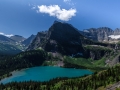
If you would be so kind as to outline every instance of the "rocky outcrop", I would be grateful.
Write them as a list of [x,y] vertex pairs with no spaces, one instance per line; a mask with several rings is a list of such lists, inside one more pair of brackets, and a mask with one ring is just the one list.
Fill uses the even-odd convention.
[[114,35],[120,35],[120,28],[116,28],[114,31]]
[[118,28],[117,28],[114,30],[111,29],[107,27],[102,27],[100,28],[94,28],[86,29],[82,31],[80,31],[81,34],[90,39],[95,41],[104,42],[114,42],[112,41],[118,42],[120,39],[120,29]]
[[93,45],[95,46],[91,45],[88,45],[84,47],[85,49],[85,54],[86,52],[85,58],[91,58],[93,60],[98,60],[102,58],[104,56],[109,56],[110,54],[110,53],[114,50],[106,47],[101,46],[97,46]]
[[105,27],[100,27],[102,28],[99,28],[95,29],[97,28],[86,29],[82,31],[80,31],[81,34],[92,40],[97,41],[101,41],[99,42],[105,41],[109,41],[111,38],[109,36],[114,34],[114,31],[112,29]]
[[31,36],[27,38],[27,39],[22,42],[22,44],[23,44],[27,47],[30,45],[36,36],[37,35],[31,35]]
[[39,48],[42,43],[43,45],[47,32],[38,32],[36,36],[32,42],[27,49],[28,50],[33,50]]

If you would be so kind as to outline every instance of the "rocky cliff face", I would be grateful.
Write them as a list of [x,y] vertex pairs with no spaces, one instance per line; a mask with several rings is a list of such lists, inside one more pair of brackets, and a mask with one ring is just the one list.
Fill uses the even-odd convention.
[[105,42],[118,41],[120,38],[120,29],[118,28],[114,30],[111,29],[107,27],[102,27],[100,28],[96,28],[86,29],[82,31],[80,31],[81,34],[88,38],[92,40],[101,42]]
[[27,49],[28,50],[33,50],[38,48],[42,46],[41,45],[45,42],[43,42],[45,39],[47,32],[38,32],[36,36],[33,40],[32,42]]
[[99,28],[95,29],[97,28],[86,29],[82,31],[80,31],[81,34],[92,40],[103,42],[101,41],[108,41],[112,38],[108,37],[111,35],[114,35],[114,31],[112,29],[105,27],[100,27],[102,28]]
[[114,35],[120,35],[120,28],[116,28],[114,31]]

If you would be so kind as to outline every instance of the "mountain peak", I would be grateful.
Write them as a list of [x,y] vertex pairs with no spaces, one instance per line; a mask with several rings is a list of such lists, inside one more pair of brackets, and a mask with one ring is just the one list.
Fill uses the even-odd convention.
[[9,38],[14,35],[12,34],[7,34],[0,32],[0,36],[1,35],[5,36]]
[[59,21],[55,20],[53,24],[58,23],[62,23]]
[[15,36],[11,36],[10,38],[17,42],[20,42],[26,40],[24,39],[27,39],[22,36],[18,35],[13,35]]
[[47,51],[50,52],[59,52],[59,53],[68,55],[68,54],[70,55],[74,53],[81,52],[83,51],[81,40],[81,39],[85,38],[78,32],[80,31],[77,30],[71,25],[67,23],[63,23],[56,21],[55,22],[49,29],[47,33],[41,32],[39,32],[31,44],[28,48],[27,50],[37,49],[38,48],[42,48]]

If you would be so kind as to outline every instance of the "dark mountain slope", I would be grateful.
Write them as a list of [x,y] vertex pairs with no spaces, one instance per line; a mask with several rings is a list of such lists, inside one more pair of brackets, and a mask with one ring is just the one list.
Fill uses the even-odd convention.
[[[108,61],[110,60],[112,61],[114,57],[115,56],[116,56],[115,44],[103,43],[95,41],[93,41],[89,39],[84,36],[75,28],[71,25],[66,23],[56,22],[49,28],[48,32],[39,32],[33,41],[30,45],[27,50],[41,49],[45,50],[48,54],[51,54],[51,56],[56,57],[60,57],[63,62],[65,67],[70,67],[70,63],[75,68],[77,67],[75,65],[77,65],[81,67],[85,67],[90,68],[92,67],[92,69],[97,67],[98,68],[105,67],[106,69],[106,65],[110,63],[106,63],[107,59]],[[66,56],[68,58],[65,58]],[[63,57],[64,55],[65,57]],[[89,62],[89,66],[88,64]],[[76,64],[74,65],[72,64]]]
[[12,43],[15,42],[15,41],[3,35],[0,35],[0,42],[2,43],[6,43],[4,42],[8,43]]
[[49,28],[48,32],[39,32],[33,41],[30,45],[27,50],[31,50],[39,48],[41,48],[48,52],[58,52],[64,55],[70,55],[78,53],[85,53],[85,49],[84,51],[83,46],[88,45],[99,45],[107,47],[107,46],[112,47],[114,47],[114,45],[105,43],[96,42],[88,39],[82,35],[81,34],[78,30],[71,25],[66,23],[56,22]]
[[64,54],[71,54],[79,52],[83,52],[82,44],[81,39],[84,39],[84,37],[72,26],[68,24],[59,22],[54,23],[51,27],[50,27],[48,32],[39,32],[34,40],[30,46],[29,46],[28,50],[35,49],[39,48],[40,47],[47,51],[48,52],[58,52]]
[[51,52],[51,51],[63,53],[61,54],[71,54],[79,52],[83,52],[83,50],[81,40],[83,37],[75,28],[68,24],[59,22],[58,23],[54,23],[50,28],[47,35],[48,38],[46,39],[46,43],[43,47],[46,51]]
[[28,50],[33,50],[39,48],[41,44],[42,46],[43,42],[45,39],[47,32],[38,32],[38,33],[32,42],[27,49]]

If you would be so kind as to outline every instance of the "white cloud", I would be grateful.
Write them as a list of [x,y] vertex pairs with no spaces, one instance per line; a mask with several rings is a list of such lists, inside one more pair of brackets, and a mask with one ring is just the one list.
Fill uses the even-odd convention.
[[5,34],[1,32],[0,31],[0,35],[1,35],[9,37],[13,36],[13,34]]
[[75,16],[77,11],[75,10],[77,9],[72,9],[72,8],[68,10],[64,9],[62,9],[57,5],[51,5],[49,6],[43,5],[39,6],[38,7],[39,10],[37,10],[37,13],[45,13],[50,15],[51,16],[57,17],[59,19],[63,21],[68,21],[74,16]]

